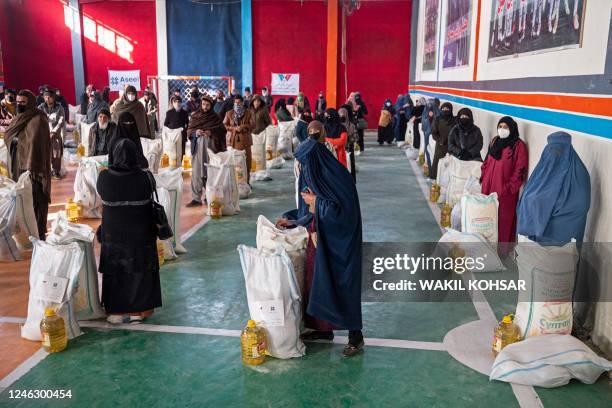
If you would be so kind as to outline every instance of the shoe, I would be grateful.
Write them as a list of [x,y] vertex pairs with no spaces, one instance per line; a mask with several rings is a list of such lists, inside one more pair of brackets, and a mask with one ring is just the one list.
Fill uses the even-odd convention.
[[109,315],[106,319],[108,323],[115,325],[128,323],[130,322],[130,318],[129,316],[117,315]]
[[187,204],[186,207],[195,207],[202,206],[202,203],[198,201],[194,200],[193,200]]
[[333,331],[323,331],[315,330],[303,334],[299,337],[304,341],[327,340],[333,340],[334,336]]
[[362,339],[362,341],[355,345],[351,344],[350,343],[346,345],[342,353],[344,357],[351,357],[357,354],[361,351],[362,351],[364,346],[364,342]]
[[144,318],[141,316],[129,316],[129,323],[132,324],[140,324],[142,323]]

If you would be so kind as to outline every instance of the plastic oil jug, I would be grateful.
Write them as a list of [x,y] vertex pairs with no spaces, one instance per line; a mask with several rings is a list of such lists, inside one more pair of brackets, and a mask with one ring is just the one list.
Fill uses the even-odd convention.
[[76,222],[80,219],[81,208],[79,204],[74,202],[72,198],[69,198],[65,206],[65,211],[69,222]]
[[7,177],[9,177],[9,174],[7,166],[2,162],[0,162],[0,176]]
[[441,211],[440,222],[441,227],[448,228],[450,228],[451,224],[451,214],[452,210],[451,206],[447,203],[444,203],[444,204]]
[[441,190],[440,185],[434,182],[431,186],[430,188],[430,192],[429,197],[430,202],[435,203],[437,202],[440,196],[440,192]]
[[81,140],[80,133],[78,129],[74,129],[72,132],[72,136],[73,140],[77,145],[80,144]]
[[169,167],[170,163],[170,161],[169,157],[167,153],[165,153],[161,156],[160,167],[163,167],[161,168]]
[[83,145],[82,144],[78,144],[76,151],[76,155],[79,157],[81,157],[85,156],[85,149]]
[[57,315],[55,310],[52,308],[46,308],[44,314],[44,318],[41,320],[40,327],[42,339],[42,345],[45,351],[51,353],[63,351],[67,345],[67,339],[64,321],[62,317]]
[[429,175],[429,168],[427,164],[423,164],[422,167],[422,169],[424,177],[428,177]]
[[[457,267],[458,263],[457,260],[466,257],[466,252],[460,247],[458,243],[453,243],[451,248],[449,251],[448,255],[452,260],[453,258],[454,269],[455,273],[460,274],[462,274],[465,270],[465,269]],[[461,264],[463,265],[466,263],[464,262]]]
[[513,315],[509,314],[504,316],[502,320],[494,330],[492,350],[494,357],[505,347],[510,344],[520,341],[521,337],[519,327],[513,323]]
[[182,164],[183,169],[187,170],[192,168],[191,162],[191,158],[187,155],[183,155]]
[[273,156],[273,151],[271,146],[267,146],[269,147],[266,147],[266,160],[272,160],[274,155]]
[[164,252],[164,243],[160,240],[158,239],[156,242],[157,255],[158,259],[159,266],[161,266],[163,265],[165,261]]
[[249,365],[259,365],[264,363],[266,354],[266,334],[263,327],[258,327],[254,320],[248,320],[247,325],[243,330],[241,334],[242,358],[243,363]]
[[211,218],[216,219],[220,219],[222,216],[222,209],[223,205],[221,200],[217,198],[214,198],[212,202],[211,204],[210,202],[210,208]]
[[425,163],[425,157],[424,153],[419,153],[418,160],[418,165],[421,166]]

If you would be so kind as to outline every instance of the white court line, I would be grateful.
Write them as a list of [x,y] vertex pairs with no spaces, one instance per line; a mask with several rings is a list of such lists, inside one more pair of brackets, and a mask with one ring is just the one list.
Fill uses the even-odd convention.
[[0,381],[0,393],[1,393],[33,368],[49,354],[41,348],[32,355],[18,366],[11,372]]
[[181,236],[181,242],[185,242],[186,241],[192,236],[201,228],[211,219],[210,216],[206,215],[205,214],[204,218],[187,231]]
[[[535,389],[531,386],[511,384],[513,392],[521,408],[541,408],[543,405]],[[477,289],[469,292],[474,307],[480,319],[488,321],[498,321],[491,307],[483,293]],[[441,211],[436,204],[429,201],[429,193],[427,184],[418,167],[415,160],[409,160],[423,194],[433,214],[439,225],[440,215]],[[471,271],[468,271],[461,276],[464,282],[473,277]],[[443,234],[446,228],[439,226]]]
[[[169,333],[206,335],[232,337],[240,337],[241,330],[222,329],[186,326],[157,325],[153,324],[130,324],[112,325],[104,321],[79,321],[79,326],[84,327],[98,329],[139,331]],[[442,351],[446,351],[445,345],[441,342],[436,342],[416,341],[397,339],[373,338],[365,338],[366,346],[412,349]],[[0,316],[0,323],[25,323],[25,318]],[[333,344],[346,344],[349,338],[345,336],[334,336]]]

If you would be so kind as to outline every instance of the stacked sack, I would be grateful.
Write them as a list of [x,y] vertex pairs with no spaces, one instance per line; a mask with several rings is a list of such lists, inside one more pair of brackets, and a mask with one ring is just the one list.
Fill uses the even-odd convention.
[[161,137],[163,150],[162,155],[167,155],[169,159],[169,167],[172,168],[181,167],[183,154],[182,149],[182,128],[174,129],[170,129],[164,126],[163,128]]
[[30,236],[37,238],[39,237],[37,224],[33,208],[32,187],[30,176],[30,172],[26,171],[21,175],[16,183],[7,177],[0,176],[0,260],[11,261],[16,261],[22,259],[19,249],[27,249],[31,248]]
[[239,193],[236,175],[236,168],[234,164],[234,151],[230,151],[215,153],[208,149],[209,163],[206,164],[207,170],[206,193],[209,215],[212,215],[212,203],[218,203],[222,205],[221,211],[223,215],[229,216],[234,215],[240,211],[239,202]]
[[187,252],[182,244],[180,236],[180,219],[183,183],[182,172],[182,168],[179,167],[174,169],[164,168],[159,173],[154,175],[160,204],[163,206],[168,219],[169,224],[174,233],[172,237],[164,242],[164,260],[176,259],[177,254],[182,254]]
[[306,347],[300,338],[302,322],[302,290],[304,282],[305,251],[309,233],[303,227],[287,230],[278,230],[266,217],[260,216],[258,220],[257,235],[257,248],[252,248],[242,245],[238,246],[245,281],[250,317],[266,330],[267,338],[267,353],[273,357],[285,359],[304,356]]
[[156,139],[140,138],[141,143],[144,155],[148,162],[150,171],[156,174],[159,170],[159,166],[162,154],[163,148],[161,139]]
[[278,154],[280,154],[282,158],[288,160],[293,158],[293,138],[294,138],[296,123],[295,119],[294,121],[279,122],[278,125],[279,136],[278,139],[277,150]]
[[279,128],[274,126],[269,126],[266,130],[265,134],[266,134],[265,146],[266,156],[266,169],[278,169],[282,168],[284,164],[284,160],[280,153],[277,149],[278,148],[279,132]]
[[263,131],[257,134],[252,134],[252,144],[251,148],[252,156],[252,163],[250,171],[251,171],[250,176],[251,182],[256,181],[267,181],[272,179],[270,173],[267,169],[266,160],[266,137],[268,133],[276,131],[274,126],[270,125]]
[[97,192],[96,187],[98,176],[103,166],[96,160],[92,158],[83,158],[79,164],[75,178],[74,185],[74,196],[73,201],[81,205],[82,211],[81,215],[85,218],[102,218],[102,201]]

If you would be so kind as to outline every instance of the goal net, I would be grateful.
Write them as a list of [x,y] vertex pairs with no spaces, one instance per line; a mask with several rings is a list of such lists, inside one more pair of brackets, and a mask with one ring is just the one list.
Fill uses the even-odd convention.
[[226,96],[230,94],[234,87],[234,79],[230,76],[187,76],[165,75],[163,76],[149,76],[147,81],[153,91],[158,96],[159,110],[159,116],[160,124],[163,124],[164,118],[169,106],[169,97],[172,91],[179,90],[181,97],[185,102],[188,99],[191,87],[195,85],[201,94],[206,94],[210,96],[214,96],[217,90],[222,90]]

